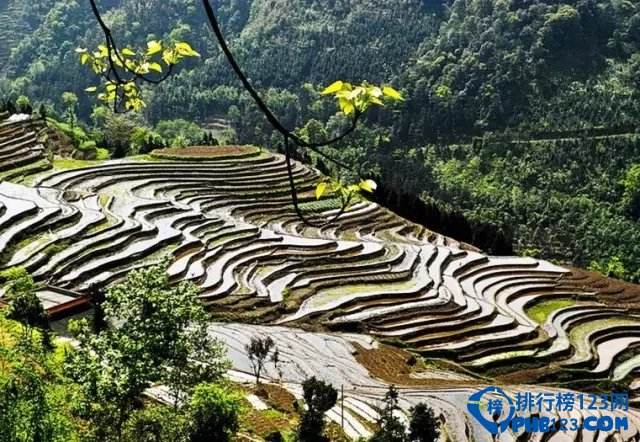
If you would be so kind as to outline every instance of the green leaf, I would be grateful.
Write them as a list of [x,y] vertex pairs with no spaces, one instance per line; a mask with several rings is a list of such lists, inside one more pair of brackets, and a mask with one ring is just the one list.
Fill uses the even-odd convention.
[[344,83],[343,81],[338,80],[326,88],[321,92],[321,95],[327,95],[335,93],[340,91],[343,89]]
[[128,48],[125,48],[121,50],[122,55],[129,56],[135,56],[136,54],[134,51]]
[[366,179],[368,180],[362,180],[359,184],[359,188],[362,190],[367,192],[372,193],[377,189],[377,183],[370,179]]
[[316,193],[316,198],[319,199],[324,195],[327,189],[327,184],[326,182],[322,182],[317,185],[315,193]]
[[162,66],[158,63],[153,62],[155,63],[150,63],[148,66],[149,69],[158,72],[162,73]]
[[380,87],[370,87],[369,91],[372,96],[376,98],[379,98],[383,96],[383,92]]
[[387,86],[386,85],[383,89],[383,91],[384,95],[395,100],[402,101],[405,99],[402,96],[398,91],[391,87]]
[[364,93],[364,89],[361,87],[357,87],[347,94],[346,98],[350,100],[354,100],[355,99],[359,96]]
[[82,53],[80,60],[82,65],[86,64],[89,59],[90,58],[88,53]]
[[355,105],[350,101],[346,99],[340,98],[339,100],[339,104],[342,111],[345,115],[349,115],[355,112]]
[[87,49],[85,48],[81,48],[79,47],[75,49],[75,52],[79,54],[82,54],[87,52]]
[[176,53],[172,50],[168,49],[163,52],[162,58],[167,65],[172,65],[176,63],[177,61]]
[[97,58],[104,58],[108,57],[109,53],[109,49],[107,46],[103,45],[99,45],[98,47],[98,51],[96,57]]
[[188,43],[184,42],[180,42],[175,44],[175,51],[179,54],[186,57],[199,57],[200,55],[199,53],[192,49],[192,48]]
[[95,92],[97,91],[97,87],[96,86],[92,86],[85,89],[86,92],[91,92],[89,93]]
[[156,54],[162,51],[163,50],[163,46],[161,42],[156,40],[152,40],[152,41],[147,42],[147,56],[151,56]]

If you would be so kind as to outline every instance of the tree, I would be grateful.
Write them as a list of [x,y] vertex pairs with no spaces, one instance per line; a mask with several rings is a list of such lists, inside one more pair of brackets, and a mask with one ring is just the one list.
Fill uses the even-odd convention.
[[104,142],[112,151],[114,158],[120,158],[130,153],[132,138],[137,128],[144,126],[144,123],[139,115],[130,115],[116,114],[112,112],[107,112],[107,108],[102,107],[94,109],[94,115],[96,124],[101,123],[101,127],[104,137]]
[[282,376],[282,371],[280,367],[281,360],[280,357],[280,353],[277,347],[276,347],[270,359],[270,361],[274,364],[274,368],[275,368],[278,374],[279,379],[281,382]]
[[163,120],[157,123],[155,127],[155,132],[169,142],[170,147],[184,147],[191,145],[199,144],[202,140],[205,134],[205,132],[196,124],[183,119],[176,119],[174,120]]
[[38,110],[37,112],[40,118],[45,119],[46,119],[49,114],[47,108],[44,103],[41,103],[38,108]]
[[76,111],[78,104],[78,98],[76,94],[72,92],[64,92],[62,95],[62,100],[65,107],[66,120],[72,128],[74,127],[77,119],[77,115]]
[[141,154],[146,154],[155,149],[160,148],[165,144],[165,140],[157,133],[146,127],[136,127],[132,132],[130,138],[130,153]]
[[25,342],[30,344],[33,337],[33,328],[36,327],[43,329],[47,329],[49,325],[48,315],[36,293],[36,285],[31,275],[24,268],[19,267],[12,268],[0,273],[0,277],[6,280],[5,289],[9,303],[7,317],[15,320],[21,322],[23,326]]
[[99,333],[106,329],[108,325],[103,308],[103,304],[105,300],[106,296],[105,290],[97,285],[92,285],[85,291],[92,303],[93,307],[92,329],[95,333]]
[[28,97],[23,95],[22,95],[17,98],[16,102],[17,110],[21,113],[25,113],[29,114],[32,113],[32,108],[31,103]]
[[384,403],[384,407],[380,415],[378,422],[379,429],[370,440],[370,442],[408,442],[407,430],[405,426],[395,414],[399,411],[398,400],[398,391],[392,384],[385,395]]
[[425,403],[419,403],[410,410],[411,418],[409,428],[409,437],[411,442],[434,442],[438,440],[440,433],[440,426],[432,410]]
[[0,272],[0,276],[5,282],[2,288],[8,298],[14,295],[23,292],[35,290],[35,282],[33,278],[24,267],[13,267]]
[[194,392],[189,404],[189,413],[191,420],[190,442],[205,442],[214,441],[227,442],[239,427],[238,419],[241,409],[242,396],[221,385],[213,384],[201,384],[195,388]]
[[252,337],[249,344],[245,344],[245,349],[256,378],[256,384],[260,384],[260,377],[268,356],[274,346],[274,341],[269,337],[262,338],[256,337]]
[[7,317],[18,321],[22,323],[24,327],[27,343],[33,336],[33,332],[34,326],[45,330],[49,325],[48,315],[44,309],[42,303],[34,291],[28,291],[22,293],[16,294],[11,297]]
[[303,395],[307,408],[303,414],[301,420],[298,430],[298,438],[300,442],[324,442],[328,440],[323,434],[324,428],[324,414],[332,408],[336,403],[338,395],[337,391],[331,385],[316,379],[315,376],[304,381],[303,386]]
[[182,393],[189,393],[194,386],[203,382],[211,382],[220,378],[229,366],[223,344],[208,333],[209,318],[199,298],[199,288],[191,282],[183,282],[171,287],[166,270],[170,261],[166,260],[160,265],[156,265],[143,270],[130,272],[125,282],[109,289],[104,307],[106,317],[110,320],[118,322],[118,332],[137,340],[143,345],[155,366],[155,377],[170,388],[175,399]]
[[98,334],[93,334],[87,320],[73,322],[71,327],[79,342],[78,350],[70,354],[67,367],[71,377],[81,385],[91,411],[86,417],[94,422],[95,436],[108,440],[119,440],[122,434],[122,427],[135,407],[136,401],[144,390],[153,384],[159,383],[168,387],[175,407],[180,405],[185,394],[190,394],[198,383],[217,381],[228,368],[223,345],[208,334],[208,316],[198,297],[198,287],[188,281],[174,286],[170,285],[166,270],[168,261],[161,264],[129,272],[125,281],[110,288],[107,293],[103,308],[110,327]]
[[636,219],[640,219],[640,164],[634,164],[628,169],[622,182],[624,188],[623,201],[624,206],[630,215]]

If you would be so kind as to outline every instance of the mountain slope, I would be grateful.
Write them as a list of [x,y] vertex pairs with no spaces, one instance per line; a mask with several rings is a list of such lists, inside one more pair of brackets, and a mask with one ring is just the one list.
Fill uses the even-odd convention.
[[[613,0],[499,0],[401,1],[357,0],[222,0],[214,3],[230,44],[246,72],[287,127],[304,127],[306,133],[332,134],[341,128],[333,104],[318,99],[318,88],[338,78],[355,81],[391,82],[405,93],[406,102],[390,111],[374,112],[355,134],[333,153],[379,177],[390,193],[381,198],[392,207],[400,206],[405,195],[421,197],[428,205],[415,208],[426,214],[423,219],[441,219],[434,225],[447,226],[464,217],[467,224],[489,225],[470,236],[493,235],[502,229],[501,239],[513,237],[515,250],[585,266],[595,260],[605,265],[617,256],[627,269],[618,275],[631,279],[640,270],[640,227],[624,195],[632,192],[623,183],[639,161],[635,132],[640,125],[640,8],[636,2]],[[147,38],[164,36],[188,40],[202,53],[202,60],[190,62],[165,84],[147,91],[146,121],[151,124],[163,119],[182,117],[204,123],[218,118],[232,122],[240,142],[275,146],[277,136],[238,84],[211,37],[197,1],[102,1],[106,20],[112,24],[119,42],[144,44]],[[0,85],[0,91],[14,98],[22,94],[60,107],[61,92],[71,90],[80,96],[79,114],[88,122],[94,101],[82,90],[96,81],[78,64],[73,47],[97,45],[101,39],[86,4],[68,0],[52,2],[37,0],[19,13],[32,21],[34,32],[21,35],[21,43],[8,63],[14,74]],[[476,244],[495,244],[490,238]]]

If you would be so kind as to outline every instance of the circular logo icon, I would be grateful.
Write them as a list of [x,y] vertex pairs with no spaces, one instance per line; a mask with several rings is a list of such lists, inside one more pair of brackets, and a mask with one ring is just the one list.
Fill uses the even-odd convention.
[[[494,386],[489,386],[472,394],[468,399],[467,408],[471,415],[489,432],[494,435],[498,434],[507,430],[515,413],[515,408],[512,400],[501,388]],[[486,414],[490,417],[487,417],[481,408],[486,408]],[[484,401],[482,400],[485,395],[487,396]]]

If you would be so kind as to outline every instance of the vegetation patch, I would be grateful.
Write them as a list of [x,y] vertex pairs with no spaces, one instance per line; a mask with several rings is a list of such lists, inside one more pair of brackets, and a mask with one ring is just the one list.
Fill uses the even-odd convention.
[[140,161],[157,162],[162,161],[163,159],[152,155],[150,154],[141,154],[139,155],[129,156],[128,159]]
[[5,180],[15,182],[21,182],[24,184],[30,184],[34,174],[51,168],[51,163],[46,158],[33,163],[17,168],[10,169],[1,173],[0,174],[0,182]]
[[575,300],[569,299],[554,299],[552,300],[542,301],[526,309],[526,313],[531,319],[540,324],[543,324],[552,313],[562,308],[571,306],[575,304]]
[[[50,431],[51,440],[59,440],[78,441],[76,429],[81,425],[80,419],[72,418],[72,409],[79,390],[77,386],[68,382],[64,377],[65,354],[71,350],[68,344],[60,342],[45,344],[41,333],[12,320],[7,319],[5,310],[0,315],[0,349],[3,353],[0,357],[0,392],[2,392],[2,410],[11,410],[0,418],[0,427],[16,440],[37,440],[33,436],[35,432],[29,425],[39,417],[46,422],[46,430]],[[11,385],[17,385],[12,391],[13,395],[9,395]]]
[[274,408],[284,413],[295,413],[297,405],[295,396],[281,386],[274,384],[261,384],[259,388],[255,390],[255,394],[262,398],[268,404]]
[[246,433],[252,436],[256,436],[264,438],[273,433],[278,432],[282,434],[293,434],[299,421],[298,415],[289,415],[274,409],[269,409],[260,411],[253,408],[245,399],[243,402],[243,410],[239,418],[239,425],[240,423],[239,434]]
[[175,148],[159,149],[155,150],[151,153],[151,157],[169,160],[206,160],[226,158],[245,158],[259,155],[261,151],[259,147],[248,145],[228,145],[224,146],[194,146],[183,148]]
[[53,165],[54,169],[61,170],[67,170],[78,169],[86,167],[94,166],[102,163],[105,160],[83,160],[68,158],[55,158],[53,161]]
[[48,138],[48,143],[53,152],[59,155],[66,156],[71,156],[75,158],[104,160],[110,158],[109,150],[98,147],[94,135],[81,126],[76,124],[76,118],[73,112],[67,116],[67,121],[65,122],[50,118],[46,119],[52,133]]

